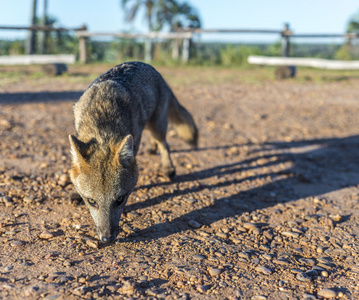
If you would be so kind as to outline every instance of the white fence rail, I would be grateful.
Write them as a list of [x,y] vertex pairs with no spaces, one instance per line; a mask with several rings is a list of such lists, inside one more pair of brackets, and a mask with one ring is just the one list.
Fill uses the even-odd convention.
[[65,64],[74,64],[76,60],[75,55],[71,54],[60,54],[58,55],[18,55],[4,56],[0,56],[0,65],[20,65],[41,64],[63,63]]
[[349,61],[331,60],[315,58],[304,58],[282,57],[277,57],[255,56],[248,56],[248,63],[252,64],[265,65],[282,66],[280,65],[291,66],[303,66],[317,68],[325,69],[344,70],[354,70],[359,69],[359,61]]

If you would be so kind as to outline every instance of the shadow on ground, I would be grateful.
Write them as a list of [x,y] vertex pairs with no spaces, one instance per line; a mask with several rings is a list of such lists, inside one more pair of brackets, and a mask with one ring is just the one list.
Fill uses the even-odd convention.
[[43,91],[41,92],[28,92],[6,93],[0,93],[0,105],[5,104],[15,104],[36,103],[44,103],[58,101],[64,102],[69,101],[75,102],[83,93],[83,91]]
[[[311,196],[315,196],[341,189],[345,187],[355,186],[359,184],[359,172],[357,172],[359,164],[359,135],[342,138],[306,140],[293,142],[280,142],[263,144],[261,148],[253,158],[203,170],[186,175],[181,175],[176,178],[175,183],[207,179],[211,177],[220,178],[230,174],[232,179],[218,182],[214,184],[207,184],[203,183],[198,186],[176,190],[172,193],[165,193],[159,197],[151,198],[144,202],[128,205],[125,210],[130,211],[152,206],[176,196],[185,196],[208,188],[211,192],[216,189],[235,185],[237,191],[228,197],[217,198],[213,192],[213,205],[197,210],[192,211],[169,222],[157,224],[136,233],[136,239],[150,240],[163,237],[189,229],[188,220],[195,220],[205,225],[209,225],[219,220],[240,214],[266,208],[274,205]],[[246,177],[242,179],[235,179],[237,173],[255,168],[271,167],[275,164],[291,162],[291,167],[280,171]],[[250,181],[260,179],[269,176],[273,179],[269,183],[258,187],[241,190],[241,183]],[[275,155],[280,159],[256,167],[255,162],[263,158],[269,158]],[[160,184],[138,186],[138,189],[149,189],[174,184],[170,182],[158,183]],[[196,151],[208,151],[208,149],[219,149],[220,147],[201,148]]]

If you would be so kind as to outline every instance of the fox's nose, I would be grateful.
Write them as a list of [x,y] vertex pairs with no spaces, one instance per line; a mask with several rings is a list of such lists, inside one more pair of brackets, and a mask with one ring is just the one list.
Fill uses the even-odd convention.
[[103,236],[101,237],[101,241],[104,243],[109,243],[113,241],[114,240],[114,236],[112,235],[109,237]]

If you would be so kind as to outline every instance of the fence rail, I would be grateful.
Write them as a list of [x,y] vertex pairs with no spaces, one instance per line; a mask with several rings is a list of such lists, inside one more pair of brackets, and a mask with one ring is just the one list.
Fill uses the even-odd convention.
[[255,56],[248,56],[248,63],[253,64],[264,65],[281,66],[301,66],[317,68],[325,69],[340,70],[355,70],[359,69],[359,61],[351,61],[331,60],[315,58],[307,58],[299,57],[295,58],[291,57],[277,57]]
[[100,36],[109,36],[132,39],[144,38],[146,39],[145,48],[145,60],[150,61],[152,60],[153,39],[169,39],[173,40],[172,58],[179,59],[179,48],[182,42],[182,60],[185,62],[189,61],[190,55],[191,40],[195,34],[232,34],[236,33],[243,34],[276,34],[280,36],[282,40],[282,57],[289,57],[290,41],[293,38],[344,38],[350,40],[359,38],[359,33],[348,33],[338,34],[334,33],[302,34],[296,34],[290,29],[289,24],[285,24],[281,30],[257,29],[212,29],[190,28],[184,28],[179,31],[166,33],[160,32],[152,32],[145,34],[136,34],[121,32],[91,32],[87,31],[86,26],[75,28],[69,28],[46,26],[0,26],[0,30],[18,30],[41,31],[45,32],[54,31],[75,31],[75,35],[79,38],[80,61],[86,64],[88,55],[87,52],[87,39],[91,37]]

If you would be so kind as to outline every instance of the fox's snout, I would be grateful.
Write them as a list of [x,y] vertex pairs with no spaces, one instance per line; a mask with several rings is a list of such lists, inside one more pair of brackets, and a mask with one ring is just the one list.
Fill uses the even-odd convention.
[[119,232],[119,230],[118,226],[113,228],[108,228],[104,229],[100,227],[97,228],[97,232],[100,239],[103,243],[109,243],[113,241],[115,239]]

